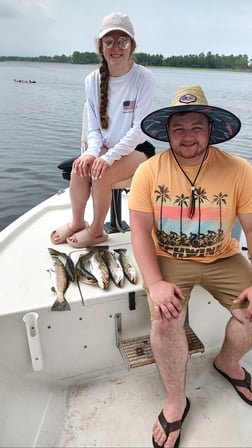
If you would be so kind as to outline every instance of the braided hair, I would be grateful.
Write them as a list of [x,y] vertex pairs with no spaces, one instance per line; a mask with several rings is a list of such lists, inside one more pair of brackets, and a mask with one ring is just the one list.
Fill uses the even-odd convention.
[[[103,54],[102,40],[100,38],[98,42],[98,47],[99,55],[101,60],[99,69],[100,75],[100,123],[102,129],[107,129],[109,125],[109,117],[107,113],[108,99],[108,91],[109,79],[110,75],[107,62],[104,57]],[[133,38],[131,41],[131,57],[135,50],[136,46],[135,40]]]

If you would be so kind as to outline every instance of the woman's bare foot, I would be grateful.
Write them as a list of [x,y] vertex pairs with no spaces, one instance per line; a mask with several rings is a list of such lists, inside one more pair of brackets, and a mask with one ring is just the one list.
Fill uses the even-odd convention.
[[54,244],[59,244],[67,242],[67,238],[71,237],[74,233],[84,229],[88,227],[89,225],[86,220],[85,222],[84,220],[83,225],[84,226],[78,227],[74,227],[69,223],[62,226],[53,231],[50,236],[51,242]]

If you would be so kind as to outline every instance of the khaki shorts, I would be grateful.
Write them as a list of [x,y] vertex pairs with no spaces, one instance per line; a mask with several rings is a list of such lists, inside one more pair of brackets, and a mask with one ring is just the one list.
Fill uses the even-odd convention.
[[[252,266],[242,254],[238,254],[228,258],[218,260],[212,263],[204,263],[187,260],[179,260],[161,256],[158,256],[158,260],[163,279],[169,282],[176,284],[182,291],[187,303],[189,301],[192,289],[196,285],[200,285],[210,293],[225,307],[231,311],[234,309],[248,306],[248,302],[244,302],[240,305],[233,304],[233,300],[238,297],[242,291],[252,285]],[[149,291],[145,288],[147,294],[151,317],[153,321],[156,317],[153,303],[149,295]]]

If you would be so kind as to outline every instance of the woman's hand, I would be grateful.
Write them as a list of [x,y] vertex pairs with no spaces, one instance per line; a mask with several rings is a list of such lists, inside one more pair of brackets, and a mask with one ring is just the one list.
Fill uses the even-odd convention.
[[105,171],[109,166],[109,164],[101,158],[99,157],[97,158],[96,158],[92,165],[91,170],[91,174],[92,180],[94,180],[101,179]]
[[87,176],[91,176],[91,172],[92,166],[94,162],[96,159],[95,157],[91,155],[87,155],[83,154],[75,160],[72,167],[73,171],[75,174],[79,174],[80,177]]

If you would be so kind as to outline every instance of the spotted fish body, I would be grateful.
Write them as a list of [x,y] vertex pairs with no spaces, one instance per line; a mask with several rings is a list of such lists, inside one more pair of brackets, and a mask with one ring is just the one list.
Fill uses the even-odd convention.
[[65,267],[68,277],[71,282],[75,282],[77,279],[76,271],[74,265],[74,264],[70,256],[69,257],[66,253],[60,252],[52,248],[48,248],[48,250],[50,254],[53,258],[56,257],[58,257],[61,261]]
[[122,248],[120,249],[115,249],[115,253],[116,251],[119,255],[119,259],[123,269],[125,275],[131,283],[136,284],[137,282],[137,273],[136,269],[132,263],[131,259],[130,258],[126,253],[127,249]]
[[91,257],[89,258],[85,264],[85,269],[88,271],[97,279],[98,285],[101,289],[107,289],[109,286],[109,271],[107,266],[102,256],[101,251],[97,248],[94,247],[92,251],[93,252]]
[[52,311],[63,311],[70,310],[71,308],[65,297],[65,293],[69,285],[69,279],[64,265],[60,259],[56,256],[57,257],[53,257],[54,271],[56,279],[56,287],[55,287],[57,295],[57,298],[51,308]]
[[92,255],[92,251],[91,251],[86,254],[80,254],[80,255],[75,267],[77,274],[78,279],[82,282],[91,285],[97,285],[97,280],[91,272],[90,272],[86,269],[85,265]]
[[124,283],[124,274],[122,266],[119,260],[119,254],[113,250],[105,249],[107,250],[105,250],[101,252],[108,267],[111,276],[114,282],[118,287],[122,287]]

